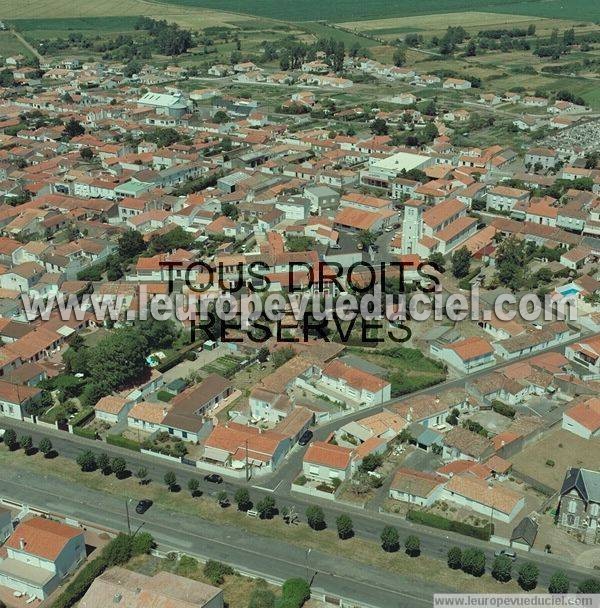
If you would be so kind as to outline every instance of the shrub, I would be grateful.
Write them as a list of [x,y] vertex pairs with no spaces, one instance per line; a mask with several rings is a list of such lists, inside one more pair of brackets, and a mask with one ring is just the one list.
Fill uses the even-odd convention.
[[526,562],[528,563],[523,564],[519,570],[518,582],[521,587],[522,588],[527,591],[533,590],[537,586],[537,582],[539,574],[539,569],[537,565],[531,562]]
[[388,525],[389,526],[385,526],[381,534],[381,544],[384,551],[389,552],[394,552],[398,550],[399,546],[399,534],[396,528]]
[[317,506],[311,506],[306,509],[306,514],[308,525],[314,530],[323,530],[326,526],[323,510]]
[[213,585],[221,585],[224,581],[224,577],[235,573],[233,569],[230,566],[214,560],[210,560],[206,562],[203,571],[204,575],[210,580]]
[[555,465],[555,461],[551,459],[547,459],[545,463],[547,467],[554,467]]
[[436,514],[410,509],[407,514],[408,520],[432,527],[442,529],[459,533],[464,535],[483,540],[488,540],[493,533],[494,529],[493,524],[489,523],[482,527],[478,527],[462,522],[451,520]]
[[464,572],[480,578],[485,572],[485,564],[486,558],[484,552],[478,549],[467,548],[462,554],[461,567]]
[[300,578],[293,578],[285,581],[282,587],[282,603],[285,607],[290,606],[290,608],[300,608],[310,597],[310,586],[308,582]]
[[462,550],[458,547],[453,547],[449,549],[447,556],[447,563],[449,568],[457,570],[461,568],[462,564]]
[[416,535],[411,535],[406,538],[405,543],[405,548],[406,554],[411,557],[415,557],[419,556],[421,551],[420,544],[420,540]]
[[106,435],[106,442],[109,444],[121,447],[135,451],[140,451],[140,444],[137,442],[124,437],[120,435]]
[[516,411],[513,407],[497,400],[492,401],[492,409],[497,413],[506,417],[511,418],[515,418]]

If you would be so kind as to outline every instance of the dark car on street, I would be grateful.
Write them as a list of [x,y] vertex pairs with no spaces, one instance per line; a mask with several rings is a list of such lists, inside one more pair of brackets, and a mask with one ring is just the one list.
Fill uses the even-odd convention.
[[213,474],[209,474],[204,477],[204,480],[208,482],[215,483],[219,484],[223,482],[223,478],[219,475],[214,473]]
[[145,499],[139,501],[136,507],[136,513],[140,514],[144,514],[152,505],[153,501]]

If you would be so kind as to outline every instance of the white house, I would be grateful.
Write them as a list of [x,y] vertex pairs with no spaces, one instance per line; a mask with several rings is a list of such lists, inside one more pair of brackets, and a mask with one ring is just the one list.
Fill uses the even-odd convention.
[[352,473],[352,468],[353,450],[349,448],[339,446],[320,441],[313,441],[307,451],[303,460],[303,473],[308,478],[321,481],[330,482],[334,479],[338,479],[341,481],[348,479]]
[[571,432],[585,439],[588,439],[600,436],[600,398],[594,397],[578,403],[563,412],[562,424],[562,428]]
[[36,517],[21,522],[6,542],[7,558],[0,562],[0,584],[20,593],[43,600],[48,597],[66,576],[85,560],[86,550],[84,535],[81,529],[70,526],[46,518]]
[[13,384],[6,381],[0,380],[0,414],[7,417],[22,420],[27,413],[27,406],[34,403],[41,398],[41,390],[34,387]]
[[479,337],[470,337],[450,343],[443,343],[437,342],[430,345],[430,353],[435,357],[445,362],[459,371],[466,374],[482,370],[495,364],[494,350],[488,341]]
[[390,486],[389,497],[393,499],[417,505],[423,507],[428,507],[440,499],[443,491],[443,484],[445,480],[436,474],[405,468],[400,468],[396,473]]

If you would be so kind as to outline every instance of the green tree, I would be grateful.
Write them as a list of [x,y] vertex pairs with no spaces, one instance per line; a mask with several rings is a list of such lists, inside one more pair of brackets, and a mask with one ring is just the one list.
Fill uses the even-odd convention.
[[249,598],[248,608],[275,608],[276,595],[264,584],[260,584],[257,580],[255,588],[252,591]]
[[28,453],[30,449],[31,449],[33,444],[33,440],[31,436],[29,435],[22,435],[19,440],[20,447],[26,452],[24,453]]
[[459,547],[455,546],[450,548],[447,555],[447,563],[449,568],[457,570],[462,568],[462,551]]
[[314,530],[323,530],[326,526],[325,519],[323,510],[319,506],[311,505],[306,510],[306,514],[308,525]]
[[463,571],[474,576],[479,577],[483,575],[485,571],[485,566],[486,558],[484,552],[478,549],[468,548],[463,551],[462,554],[461,567]]
[[95,459],[94,453],[89,450],[86,450],[77,457],[76,461],[80,468],[84,472],[88,472],[95,471],[97,468],[96,457]]
[[192,497],[197,497],[200,485],[200,484],[199,480],[195,478],[191,478],[188,482],[188,490],[189,490]]
[[548,588],[549,593],[556,594],[560,594],[569,593],[570,581],[568,577],[565,572],[558,570],[551,576]]
[[389,131],[387,123],[384,119],[378,118],[373,120],[370,127],[371,131],[374,135],[387,135]]
[[203,572],[213,585],[219,585],[223,583],[225,576],[229,576],[234,574],[234,570],[230,566],[214,560],[208,560],[205,564]]
[[99,469],[105,474],[110,474],[112,471],[110,464],[110,459],[107,453],[101,453],[98,457],[96,462]]
[[394,552],[398,550],[399,546],[399,535],[398,530],[394,527],[389,525],[384,527],[380,536],[381,540],[381,544],[384,551],[389,552]]
[[506,556],[503,555],[496,557],[493,563],[491,574],[497,580],[501,582],[507,582],[511,579],[512,575],[512,563],[511,559]]
[[343,540],[351,538],[354,535],[353,522],[350,516],[346,514],[342,514],[336,518],[336,525],[337,529],[338,537]]
[[396,48],[393,54],[393,61],[395,66],[400,67],[404,65],[406,61],[406,53],[404,49],[399,47],[400,48]]
[[168,471],[164,476],[164,482],[165,484],[171,492],[174,490],[177,483],[177,481],[175,473],[171,471]]
[[374,233],[368,230],[362,230],[357,234],[358,240],[362,245],[365,249],[376,243],[377,237]]
[[257,504],[256,509],[262,519],[271,519],[274,515],[276,510],[276,506],[275,499],[271,496],[267,495],[260,500]]
[[129,260],[146,250],[146,244],[141,233],[133,229],[130,229],[121,234],[118,240],[118,252],[121,259]]
[[153,537],[150,533],[144,532],[139,532],[133,537],[132,542],[132,556],[145,555],[149,554],[154,546],[155,542]]
[[263,346],[258,350],[257,355],[257,360],[262,363],[266,362],[269,356],[269,349],[267,346]]
[[222,110],[218,110],[214,115],[212,119],[214,123],[219,124],[223,123],[230,122],[230,119],[226,112]]
[[17,437],[15,431],[12,429],[6,429],[3,439],[5,444],[10,451],[13,451],[17,445]]
[[71,118],[66,124],[63,132],[66,138],[71,139],[85,133],[85,129],[83,127],[80,122],[73,118]]
[[89,161],[93,159],[94,157],[94,153],[92,149],[88,147],[85,147],[80,150],[80,157],[85,161]]
[[131,558],[132,548],[132,541],[131,536],[121,533],[107,545],[104,548],[101,555],[105,558],[106,562],[109,566],[115,566],[125,564]]
[[146,479],[148,476],[148,472],[146,468],[142,467],[136,472],[136,476],[139,480],[140,485],[144,484]]
[[310,598],[310,585],[306,580],[299,578],[293,578],[285,581],[282,587],[282,596],[283,604],[281,604],[279,608],[294,608],[303,606],[306,601]]
[[405,553],[411,557],[416,557],[420,555],[421,550],[419,537],[413,535],[409,535],[405,541]]
[[531,562],[527,562],[522,565],[518,572],[518,582],[521,587],[522,588],[527,591],[533,590],[537,585],[538,578],[539,574],[539,569],[537,565]]
[[588,578],[583,581],[578,585],[577,592],[587,594],[596,594],[600,593],[600,580],[592,578]]
[[358,468],[362,472],[373,472],[383,464],[383,458],[381,455],[373,454],[367,454],[363,459],[361,463]]
[[40,440],[39,447],[40,452],[46,457],[52,452],[53,447],[51,442],[50,439],[44,437]]
[[459,249],[455,251],[452,257],[452,273],[457,278],[465,278],[469,273],[471,261],[471,254],[467,248],[463,246]]
[[291,347],[285,346],[275,349],[271,356],[271,360],[275,368],[279,367],[289,360],[295,356],[295,350]]
[[173,321],[169,319],[160,320],[150,317],[143,321],[139,322],[136,326],[146,340],[150,349],[159,348],[171,348],[179,334],[179,330]]
[[111,468],[115,475],[118,479],[122,479],[125,475],[127,468],[127,464],[124,458],[120,457],[114,457],[111,462]]
[[234,495],[234,500],[238,506],[238,510],[243,511],[247,511],[251,509],[253,505],[252,501],[251,501],[249,492],[247,488],[239,488]]
[[512,236],[502,242],[496,252],[496,266],[498,279],[501,284],[515,291],[522,287],[524,280],[524,274],[526,265],[526,261],[522,242]]

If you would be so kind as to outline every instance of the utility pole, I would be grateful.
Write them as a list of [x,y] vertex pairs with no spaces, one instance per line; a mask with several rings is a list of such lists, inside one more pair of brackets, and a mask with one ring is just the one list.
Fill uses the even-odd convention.
[[245,464],[246,478],[246,482],[250,481],[249,480],[249,471],[248,464],[249,466],[248,451],[248,439],[246,439],[245,442]]
[[130,499],[126,497],[125,502],[126,511],[127,523],[128,535],[131,536],[131,524],[129,510],[129,505]]

